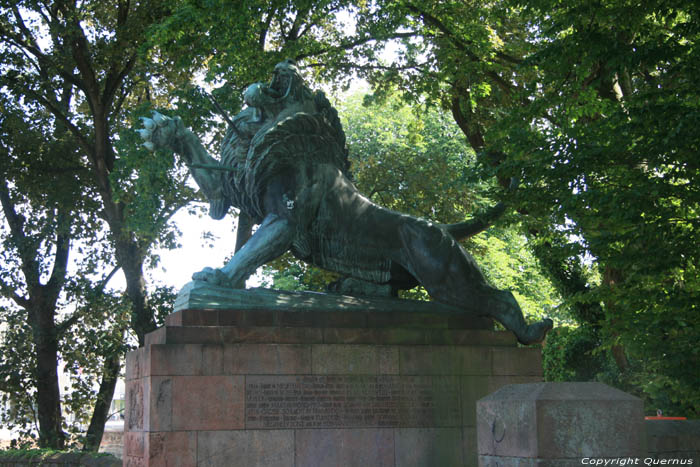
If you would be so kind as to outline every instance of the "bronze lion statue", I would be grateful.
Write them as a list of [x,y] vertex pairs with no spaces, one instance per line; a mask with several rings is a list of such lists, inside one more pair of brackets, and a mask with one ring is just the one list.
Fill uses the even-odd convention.
[[[390,294],[422,284],[435,301],[455,306],[475,314],[494,318],[514,333],[522,344],[540,342],[553,324],[549,319],[527,325],[518,304],[510,292],[496,289],[488,283],[472,257],[458,242],[470,229],[469,224],[436,224],[381,207],[362,195],[351,181],[344,133],[336,111],[322,92],[313,92],[304,82],[293,61],[288,60],[276,65],[271,82],[252,84],[244,93],[245,108],[231,121],[222,145],[220,160],[210,157],[194,133],[184,127],[179,117],[171,118],[155,113],[151,119],[144,117],[144,128],[139,131],[149,149],[169,149],[182,157],[202,191],[210,201],[210,216],[220,220],[233,205],[260,227],[222,269],[207,268],[193,275],[193,279],[223,286],[236,286],[262,265],[289,251],[298,259],[348,277],[347,284],[374,284],[376,290]],[[353,285],[344,286],[342,280],[337,290],[348,293]]]

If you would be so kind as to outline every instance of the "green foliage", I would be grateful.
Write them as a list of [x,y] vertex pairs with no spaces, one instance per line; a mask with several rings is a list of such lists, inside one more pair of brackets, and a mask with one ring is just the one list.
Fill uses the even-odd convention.
[[[186,184],[189,174],[184,164],[171,153],[154,153],[141,146],[142,141],[134,129],[139,126],[139,117],[150,116],[151,102],[135,108],[123,127],[119,129],[119,138],[114,145],[120,157],[115,160],[114,167],[110,174],[110,183],[115,201],[124,205],[125,226],[134,236],[137,243],[143,250],[148,250],[157,245],[162,248],[175,248],[179,234],[178,227],[168,222],[177,211],[198,196],[193,188]],[[158,259],[151,256],[152,267],[157,265]],[[182,115],[187,118],[187,114]]]
[[294,258],[290,253],[286,253],[285,255],[267,264],[263,268],[263,277],[262,286],[279,290],[300,291],[312,291],[321,292],[325,291],[327,285],[338,278],[337,274],[308,265]]
[[[3,116],[0,122],[2,160],[0,164],[3,222],[0,226],[1,261],[0,266],[0,289],[4,298],[0,313],[0,352],[3,356],[0,366],[0,398],[7,409],[0,414],[3,425],[15,429],[25,439],[38,429],[38,403],[41,389],[38,384],[39,366],[37,344],[43,335],[55,335],[57,340],[63,339],[62,330],[55,327],[54,318],[56,311],[78,296],[78,286],[94,288],[94,283],[83,277],[104,264],[106,241],[99,231],[100,220],[86,215],[98,205],[91,195],[92,186],[88,173],[78,169],[80,158],[79,149],[60,122],[39,107],[11,100],[4,91],[0,96]],[[71,242],[79,251],[86,244],[91,244],[90,253],[73,261],[70,273],[65,269]],[[87,358],[95,353],[95,346],[83,350]]]
[[[12,403],[2,422],[28,432],[39,430],[41,446],[61,447],[64,429],[76,435],[88,419],[95,401],[94,386],[103,376],[105,363],[124,353],[129,311],[136,316],[134,330],[140,335],[164,308],[159,301],[170,295],[158,289],[151,298],[144,286],[143,264],[156,265],[158,258],[148,253],[154,245],[175,246],[178,231],[167,223],[174,212],[193,197],[193,190],[185,186],[186,172],[169,157],[159,159],[139,148],[133,129],[137,116],[166,101],[164,97],[182,75],[172,70],[153,72],[158,65],[149,57],[148,29],[167,14],[165,3],[155,0],[137,4],[120,2],[43,3],[29,0],[20,2],[0,1],[0,63],[4,71],[0,79],[0,156],[0,192],[4,217],[0,229],[0,293],[11,302],[1,311],[0,320],[6,323],[0,345],[9,356],[0,369],[3,397]],[[107,280],[102,271],[119,265],[127,278],[130,300],[104,293]],[[70,388],[58,388],[51,370],[61,354],[71,378]],[[72,427],[65,426],[57,406],[61,396],[64,408],[76,419]],[[197,120],[194,112],[183,117]]]
[[[242,93],[248,85],[266,78],[260,74],[272,69],[275,64],[287,58],[307,61],[310,73],[318,77],[335,75],[335,79],[350,80],[350,73],[333,74],[362,55],[369,56],[377,46],[369,35],[358,32],[347,36],[345,13],[357,8],[348,0],[272,1],[230,2],[223,0],[214,0],[203,3],[195,0],[183,0],[173,5],[171,14],[161,23],[151,28],[152,41],[158,45],[163,66],[171,70],[201,71],[204,81],[218,87],[211,92],[212,97],[231,117],[240,109]],[[201,82],[193,84],[189,91],[178,95],[178,106],[188,106],[197,100],[191,98],[197,94],[202,95]],[[381,32],[385,36],[395,34],[395,30]]]
[[10,449],[0,451],[0,455],[7,458],[21,460],[39,460],[48,457],[61,452],[51,449]]
[[[388,95],[379,102],[356,95],[347,99],[338,109],[345,122],[352,166],[357,187],[379,204],[400,211],[442,223],[462,222],[495,202],[491,198],[493,187],[479,180],[474,169],[476,158],[460,130],[446,113],[434,108],[415,109]],[[514,291],[525,313],[533,317],[548,316],[559,304],[559,297],[540,270],[538,262],[527,249],[527,240],[514,228],[503,227],[490,230],[466,242],[467,249],[474,255],[490,282],[497,287]],[[408,298],[428,298],[424,290],[403,295]]]
[[531,104],[516,110],[504,122],[510,138],[504,146],[512,164],[525,175],[516,200],[529,215],[529,227],[540,232],[540,241],[551,243],[564,236],[570,239],[564,259],[569,263],[584,255],[594,261],[601,274],[601,282],[582,289],[583,299],[601,304],[601,312],[587,324],[601,327],[601,349],[623,348],[630,365],[621,369],[620,377],[642,389],[651,404],[671,414],[697,416],[700,399],[697,368],[686,363],[700,360],[697,342],[700,322],[697,307],[700,285],[696,264],[700,261],[699,234],[700,194],[695,187],[700,179],[700,167],[697,163],[698,134],[694,129],[700,117],[698,86],[697,9],[651,2],[631,10],[626,3],[611,1],[599,6],[575,2],[554,10],[550,2],[528,3],[533,23],[545,36],[527,65],[538,67],[537,79],[526,86]]
[[[0,85],[2,173],[28,233],[22,241],[10,237],[5,223],[1,225],[0,280],[4,297],[28,292],[28,278],[16,273],[26,258],[37,252],[35,278],[47,279],[58,232],[69,232],[83,258],[58,305],[88,302],[82,294],[101,279],[91,273],[113,263],[117,246],[133,256],[138,267],[158,261],[147,253],[153,244],[177,245],[177,231],[166,223],[175,209],[194,197],[182,168],[171,156],[136,150],[135,119],[155,107],[176,111],[194,131],[212,130],[212,148],[222,135],[221,106],[229,116],[239,111],[241,91],[282,58],[296,58],[309,76],[343,86],[358,75],[369,79],[378,105],[362,106],[357,95],[341,105],[357,186],[380,205],[441,222],[461,221],[502,198],[518,213],[466,244],[495,286],[514,289],[527,314],[554,313],[561,321],[581,327],[553,333],[545,348],[545,361],[552,379],[600,379],[644,395],[649,407],[693,417],[700,413],[699,331],[700,167],[697,161],[700,108],[699,11],[694,3],[602,1],[464,2],[346,1],[342,0],[239,2],[181,0],[131,4],[129,29],[114,35],[117,7],[111,2],[83,2],[84,9],[62,9],[50,29],[36,15],[22,32],[16,21],[17,2],[0,1],[3,75]],[[8,345],[17,345],[19,354],[1,362],[3,384],[18,388],[32,380],[31,368],[13,369],[33,344],[18,339],[32,328],[15,307],[2,310]],[[331,277],[285,258],[272,265],[274,286],[318,290]],[[95,344],[102,333],[115,343],[122,317],[119,297],[104,297],[111,318],[81,338]],[[95,95],[105,95],[106,76],[123,77],[104,113],[108,128],[100,128]],[[79,50],[71,45],[81,43],[101,94],[84,85],[89,75],[74,60]],[[110,168],[107,178],[94,177],[101,146],[94,144],[98,129],[111,149],[101,161]],[[41,60],[29,60],[33,32],[51,39]],[[17,420],[33,421],[31,403],[15,405]],[[521,187],[507,195],[493,181],[503,186],[515,175]],[[56,112],[66,92],[73,94],[68,111]],[[23,0],[20,8],[39,11],[41,2]],[[64,40],[79,36],[81,27],[89,28],[85,43]],[[218,88],[206,93],[194,73]],[[79,345],[63,344],[78,362]],[[397,47],[393,57],[381,53],[387,43]],[[165,290],[149,299],[149,305],[169,296]],[[342,24],[350,14],[355,22],[350,28]],[[147,309],[151,316],[166,306]]]
[[337,106],[346,132],[353,176],[358,189],[373,201],[387,208],[444,223],[462,222],[479,204],[485,205],[483,187],[474,188],[475,177],[471,171],[474,163],[474,154],[464,142],[460,131],[446,114],[435,109],[414,109],[392,96],[379,101],[354,93]]
[[596,351],[616,356],[617,374],[609,377],[620,387],[640,387],[650,406],[694,417],[700,397],[697,366],[686,363],[699,361],[698,338],[698,217],[700,206],[697,123],[698,115],[698,10],[695,4],[648,2],[633,7],[626,1],[585,2],[515,1],[496,3],[432,2],[419,5],[388,0],[379,2],[382,8],[359,11],[363,23],[388,24],[391,20],[417,35],[405,40],[397,58],[365,72],[380,96],[398,88],[409,101],[436,103],[449,110],[476,153],[484,181],[496,176],[503,186],[511,175],[521,179],[520,188],[506,198],[521,215],[511,220],[520,223],[539,261],[570,308],[570,316],[595,336]]
[[82,461],[89,461],[89,460],[111,458],[116,464],[119,460],[111,454],[103,453],[88,453],[77,451],[61,451],[50,449],[19,449],[12,448],[4,450],[0,450],[0,460],[5,462],[13,460],[20,461],[29,461],[40,466],[44,463],[41,461],[51,462],[55,462],[57,458],[63,454],[71,455],[71,461],[75,461],[75,455],[79,455]]
[[545,381],[592,381],[598,379],[598,375],[606,371],[612,371],[614,363],[607,354],[595,351],[600,347],[600,342],[595,332],[585,327],[572,327],[562,326],[554,329],[548,334],[543,350],[543,367]]
[[473,254],[490,283],[498,288],[512,291],[525,315],[529,319],[551,317],[557,325],[571,322],[568,308],[562,304],[561,296],[552,284],[549,278],[543,271],[538,258],[534,255],[526,238],[519,230],[517,226],[496,226],[475,237],[467,243],[467,248]]
[[[69,444],[75,445],[81,441],[85,425],[89,423],[96,396],[95,389],[103,375],[104,360],[114,354],[122,355],[126,352],[124,333],[129,321],[129,308],[123,297],[102,294],[85,300],[84,309],[76,311],[74,315],[75,319],[60,343],[60,353],[68,385],[60,388],[63,408],[68,417],[62,425],[69,436]],[[33,333],[27,322],[24,310],[12,307],[0,310],[5,327],[0,334],[0,351],[3,355],[0,365],[0,405],[5,409],[0,414],[3,426],[17,432],[20,440],[32,440],[37,430],[36,398],[37,394],[36,365],[36,351],[32,340],[26,338]]]
[[124,296],[114,296],[107,294],[99,294],[99,296],[90,297],[79,306],[91,308],[78,310],[77,318],[70,330],[70,338],[62,340],[60,351],[65,373],[69,379],[69,386],[61,388],[64,408],[72,420],[72,425],[68,427],[68,431],[76,441],[80,440],[84,427],[89,424],[96,398],[95,388],[99,386],[103,373],[104,361],[114,355],[124,356],[129,347],[126,343],[125,332],[129,325],[129,304]]
[[31,361],[34,354],[34,346],[32,340],[26,337],[31,334],[31,329],[21,311],[15,308],[8,308],[2,307],[0,312],[4,326],[0,329],[0,351],[4,357],[0,361],[0,420],[5,428],[18,432],[20,439],[28,439],[37,429],[37,420],[34,397],[35,385],[34,365],[26,364]]

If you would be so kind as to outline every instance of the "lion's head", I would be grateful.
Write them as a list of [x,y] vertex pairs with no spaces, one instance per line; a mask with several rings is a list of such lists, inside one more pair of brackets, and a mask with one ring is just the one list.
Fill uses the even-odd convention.
[[309,87],[307,86],[299,72],[295,61],[288,59],[277,64],[274,69],[272,78],[269,84],[269,88],[278,95],[281,99],[289,101],[296,102],[312,99],[313,94]]
[[267,120],[268,122],[275,121],[279,118],[285,118],[296,112],[315,113],[319,110],[315,101],[315,95],[305,83],[298,70],[294,61],[288,59],[276,65],[272,78],[269,83],[258,82],[249,86],[243,94],[243,101],[251,108],[256,109],[255,119],[259,121]]

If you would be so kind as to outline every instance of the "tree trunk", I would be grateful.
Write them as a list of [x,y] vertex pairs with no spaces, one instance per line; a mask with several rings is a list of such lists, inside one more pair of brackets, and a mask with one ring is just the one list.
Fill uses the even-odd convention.
[[[608,267],[606,265],[603,275],[603,283],[611,289],[617,287],[624,279],[624,274],[620,269]],[[620,372],[626,372],[629,368],[629,363],[623,345],[618,344],[611,347],[611,354]],[[614,323],[615,319],[615,304],[609,300],[605,302]],[[617,337],[617,334],[612,335]]]
[[118,241],[115,246],[117,261],[125,276],[126,282],[126,292],[131,302],[131,326],[137,336],[140,346],[145,345],[145,335],[150,332],[156,329],[155,321],[152,309],[148,306],[146,298],[145,279],[143,272],[143,257],[138,248],[133,242],[125,241]]
[[152,309],[147,304],[145,282],[143,271],[144,255],[143,250],[134,234],[126,227],[123,204],[114,199],[109,179],[109,175],[112,168],[114,153],[109,138],[108,106],[100,100],[100,96],[93,96],[95,143],[93,155],[93,169],[95,173],[104,207],[103,213],[115,242],[115,257],[124,274],[126,281],[126,292],[132,304],[131,321],[131,326],[137,336],[140,346],[145,345],[145,335],[156,328]]
[[33,326],[33,336],[36,352],[36,367],[37,389],[36,398],[39,427],[39,447],[48,448],[59,450],[64,448],[65,442],[65,435],[62,429],[62,418],[57,367],[58,367],[58,341],[53,316],[53,309],[41,309],[35,310],[36,318]]
[[64,283],[70,248],[70,240],[64,231],[69,225],[68,216],[62,210],[57,213],[55,252],[54,265],[49,279],[45,285],[40,283],[42,260],[38,258],[39,245],[34,237],[26,233],[24,216],[18,214],[6,183],[0,183],[0,204],[10,230],[12,240],[18,251],[20,260],[20,270],[26,283],[27,297],[21,297],[17,292],[10,295],[19,306],[26,310],[28,322],[31,326],[35,355],[34,375],[36,384],[36,392],[35,397],[39,429],[39,444],[41,448],[63,449],[65,442],[65,435],[62,430],[62,418],[57,367],[58,363],[58,332],[55,323],[56,304]]
[[83,447],[83,451],[88,451],[97,452],[101,443],[104,432],[104,427],[109,416],[109,412],[120,370],[121,369],[120,360],[121,355],[116,354],[106,357],[103,369],[103,373],[93,413],[86,435]]

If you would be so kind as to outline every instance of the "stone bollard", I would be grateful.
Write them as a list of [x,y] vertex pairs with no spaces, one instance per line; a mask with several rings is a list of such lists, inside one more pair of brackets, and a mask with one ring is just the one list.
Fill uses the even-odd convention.
[[[567,466],[596,465],[596,459],[621,459],[613,463],[618,465],[635,464],[634,460],[646,457],[643,404],[640,399],[601,383],[584,382],[580,383],[537,383],[508,385],[477,401],[477,422],[478,460],[480,466],[516,466],[523,467],[548,465]],[[623,463],[623,459],[632,459]]]

